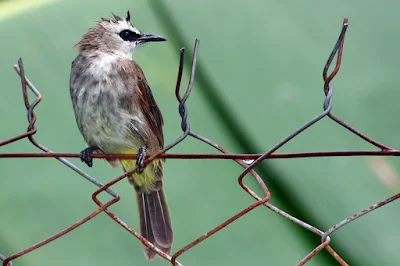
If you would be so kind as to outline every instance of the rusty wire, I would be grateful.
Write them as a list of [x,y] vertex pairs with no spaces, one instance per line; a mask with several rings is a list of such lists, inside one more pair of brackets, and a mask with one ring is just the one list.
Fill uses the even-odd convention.
[[[0,158],[36,158],[51,157],[55,158],[95,185],[100,188],[92,194],[92,199],[99,207],[90,214],[67,228],[52,236],[12,255],[7,258],[0,253],[0,258],[3,262],[3,266],[12,266],[13,260],[55,240],[80,226],[104,211],[110,218],[137,238],[144,244],[174,265],[183,265],[176,260],[182,254],[208,238],[252,210],[262,205],[285,218],[314,233],[321,236],[321,244],[299,261],[298,265],[304,265],[319,252],[325,248],[341,265],[348,265],[330,246],[331,234],[347,224],[366,214],[400,198],[400,193],[388,198],[346,218],[325,231],[321,230],[294,217],[268,202],[271,197],[270,192],[260,176],[253,169],[262,161],[268,159],[279,159],[317,157],[350,156],[399,156],[400,152],[374,140],[343,121],[331,113],[333,89],[330,83],[340,69],[346,31],[348,26],[348,20],[344,19],[341,32],[324,68],[323,73],[325,98],[322,112],[289,135],[263,154],[232,154],[216,143],[198,134],[191,131],[188,119],[188,109],[186,103],[192,89],[194,81],[197,57],[200,40],[196,39],[192,60],[189,82],[185,94],[181,96],[180,91],[184,58],[184,48],[181,49],[177,82],[175,91],[178,102],[178,110],[182,120],[181,125],[183,134],[159,152],[155,154],[148,155],[144,163],[147,164],[156,158],[181,159],[233,159],[245,169],[238,177],[238,184],[256,201],[249,206],[185,246],[171,256],[164,253],[143,237],[108,209],[112,205],[119,201],[120,197],[110,189],[113,185],[135,172],[135,169],[124,174],[104,185],[69,162],[64,158],[78,158],[80,154],[72,153],[55,153],[35,140],[33,136],[37,130],[35,126],[36,118],[34,109],[41,100],[40,92],[35,87],[25,76],[22,60],[18,60],[18,65],[14,66],[21,79],[24,103],[27,110],[29,124],[26,132],[6,140],[0,142],[0,147],[25,138],[45,153],[1,153]],[[276,154],[275,152],[291,140],[322,119],[326,116],[366,141],[380,149],[379,151],[351,151],[286,153]],[[165,153],[189,136],[197,139],[221,152],[217,154],[170,154]],[[249,172],[263,189],[263,196],[260,196],[243,183],[243,179]],[[136,154],[94,154],[92,158],[118,158],[123,159],[136,158]],[[104,191],[113,197],[110,201],[103,203],[96,197]],[[35,94],[36,99],[30,104],[27,87]],[[334,70],[328,76],[328,71],[335,57],[337,58]]]

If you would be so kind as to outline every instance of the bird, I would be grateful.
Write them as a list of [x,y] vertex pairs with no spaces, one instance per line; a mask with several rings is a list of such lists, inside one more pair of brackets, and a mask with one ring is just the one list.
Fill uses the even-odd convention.
[[[156,153],[164,147],[163,116],[154,98],[149,85],[141,68],[132,58],[135,51],[145,43],[167,41],[161,35],[143,32],[131,24],[131,17],[128,10],[126,18],[122,18],[114,14],[109,18],[102,18],[86,32],[76,45],[79,53],[72,63],[70,78],[70,94],[77,125],[88,147],[80,152],[80,159],[92,168],[92,154],[130,154],[137,153],[137,159],[106,159],[114,167],[122,166],[125,172],[137,169],[137,171],[128,177],[129,183],[133,186],[136,193],[141,235],[161,250],[167,254],[171,253],[173,238],[171,218],[163,186],[163,161],[157,158],[147,165],[143,164],[147,152]],[[156,257],[157,253],[143,244],[143,252],[146,260],[152,260]]]

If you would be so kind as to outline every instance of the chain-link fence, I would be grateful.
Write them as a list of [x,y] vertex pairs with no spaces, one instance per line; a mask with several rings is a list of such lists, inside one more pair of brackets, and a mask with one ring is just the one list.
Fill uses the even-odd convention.
[[[192,131],[189,122],[188,108],[186,102],[191,93],[195,78],[196,62],[199,46],[199,39],[196,40],[193,55],[189,83],[184,94],[180,92],[184,58],[184,48],[181,49],[180,62],[175,92],[178,102],[182,133],[178,138],[156,154],[148,155],[145,164],[147,164],[156,158],[177,159],[221,159],[234,160],[245,169],[238,177],[238,182],[244,191],[254,198],[255,202],[179,250],[171,256],[164,253],[127,224],[108,208],[119,201],[121,197],[112,190],[112,186],[136,171],[136,170],[129,171],[106,184],[101,183],[70,162],[65,158],[79,158],[80,154],[62,153],[54,153],[44,145],[36,141],[34,137],[37,130],[35,123],[37,119],[34,110],[42,98],[40,92],[26,76],[22,60],[14,67],[21,79],[22,92],[28,118],[28,128],[24,133],[0,142],[0,147],[27,138],[35,146],[43,152],[37,153],[0,153],[0,158],[47,157],[55,158],[99,188],[92,196],[92,200],[97,204],[98,208],[80,220],[56,234],[30,247],[8,256],[0,254],[0,258],[3,262],[3,266],[12,265],[14,260],[63,236],[104,212],[114,221],[167,261],[174,265],[183,265],[183,262],[178,262],[178,257],[203,241],[222,230],[227,226],[257,207],[263,206],[321,237],[321,244],[304,257],[297,265],[303,265],[313,258],[318,252],[325,249],[342,265],[348,265],[330,246],[331,234],[356,219],[400,198],[400,193],[392,196],[366,208],[340,221],[327,230],[321,230],[297,218],[269,203],[272,196],[265,183],[254,169],[262,160],[277,159],[343,156],[399,156],[400,152],[369,137],[332,114],[332,96],[334,91],[330,84],[340,69],[345,36],[348,25],[347,19],[345,19],[338,39],[331,53],[323,70],[324,83],[323,88],[326,96],[323,106],[323,111],[292,133],[263,154],[233,154],[214,142]],[[322,152],[276,153],[280,148],[322,119],[327,117],[364,140],[377,147],[380,151],[342,151]],[[221,154],[172,154],[166,152],[188,138],[194,138],[218,150]],[[247,174],[251,174],[263,191],[263,195],[259,195],[244,183],[244,178]],[[136,158],[136,154],[125,155],[115,154],[95,154],[92,158]],[[99,193],[106,193],[113,197],[111,201],[101,202],[98,198]],[[32,91],[36,97],[32,102],[29,98],[28,90]],[[336,56],[336,63],[332,72],[328,74],[329,69]]]

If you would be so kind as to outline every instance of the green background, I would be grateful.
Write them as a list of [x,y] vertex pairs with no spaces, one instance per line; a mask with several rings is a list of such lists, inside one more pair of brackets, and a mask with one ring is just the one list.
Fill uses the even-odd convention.
[[[26,128],[26,115],[21,96],[20,82],[12,67],[20,56],[24,59],[26,74],[41,92],[43,99],[37,109],[37,140],[56,152],[79,152],[85,145],[75,123],[69,93],[69,79],[70,65],[77,53],[73,46],[86,31],[101,17],[107,17],[112,12],[122,16],[129,9],[132,15],[132,21],[139,29],[164,35],[169,42],[143,46],[133,57],[142,66],[165,119],[165,138],[167,143],[181,134],[180,123],[174,92],[180,47],[186,46],[190,52],[197,36],[201,39],[197,77],[188,105],[191,128],[233,152],[242,153],[264,152],[295,129],[322,111],[322,69],[340,31],[343,18],[348,16],[350,24],[346,39],[342,69],[334,82],[334,113],[360,130],[390,146],[397,147],[400,140],[398,119],[399,79],[398,71],[399,45],[398,1],[373,2],[340,0],[334,3],[317,1],[235,1],[160,1],[133,0],[97,1],[57,0],[49,2],[0,1],[0,78],[1,82],[0,113],[0,141],[22,133]],[[276,160],[263,162],[258,169],[272,193],[271,203],[323,230],[368,206],[394,194],[399,188],[397,158],[372,158],[358,157]],[[54,159],[0,159],[0,253],[10,255],[58,232],[92,212],[97,206],[90,200],[95,187]],[[242,169],[232,161],[202,160],[168,160],[165,166],[165,186],[172,215],[175,234],[174,252],[254,202],[236,183]],[[319,244],[320,238],[263,207],[259,207],[178,258],[185,265],[294,265]],[[52,243],[14,261],[15,265],[149,265],[142,255],[141,243],[102,213],[86,224]],[[400,258],[398,244],[399,235],[397,201],[348,225],[332,235],[332,247],[351,265],[396,265]],[[279,151],[284,152],[328,150],[374,149],[333,122],[325,119]],[[138,229],[135,199],[132,187],[124,180],[113,187],[122,200],[110,209],[134,228]],[[106,182],[122,173],[99,159],[91,169],[73,158],[74,163],[102,182]],[[189,139],[171,151],[178,153],[202,153],[215,151],[199,142]],[[37,152],[26,139],[0,148],[0,152]],[[323,251],[310,261],[308,265],[337,265],[328,253]],[[256,183],[249,178],[245,182],[259,193]],[[157,258],[151,265],[168,265],[166,261]]]

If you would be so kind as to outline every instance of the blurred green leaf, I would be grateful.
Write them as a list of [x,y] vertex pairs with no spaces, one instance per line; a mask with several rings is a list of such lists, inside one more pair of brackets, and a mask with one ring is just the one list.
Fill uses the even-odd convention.
[[18,16],[22,13],[24,12],[33,11],[39,7],[47,4],[51,2],[59,1],[61,0],[0,0],[0,20],[3,19],[9,18],[14,16]]

